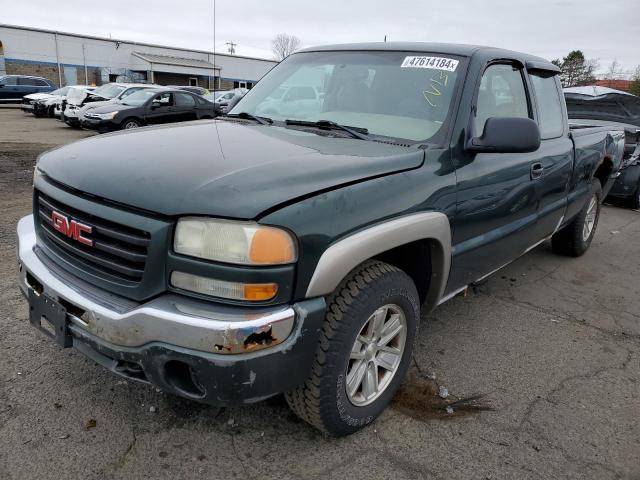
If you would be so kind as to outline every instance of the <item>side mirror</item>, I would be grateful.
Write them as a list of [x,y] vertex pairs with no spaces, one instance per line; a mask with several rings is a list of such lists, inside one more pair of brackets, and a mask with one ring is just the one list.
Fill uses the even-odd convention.
[[155,101],[151,103],[151,109],[156,109],[162,106],[163,105],[159,102]]
[[514,153],[526,153],[536,151],[540,146],[541,141],[539,127],[534,121],[528,118],[512,117],[491,117],[486,121],[482,135],[479,137],[473,137],[467,142],[466,150],[473,152]]

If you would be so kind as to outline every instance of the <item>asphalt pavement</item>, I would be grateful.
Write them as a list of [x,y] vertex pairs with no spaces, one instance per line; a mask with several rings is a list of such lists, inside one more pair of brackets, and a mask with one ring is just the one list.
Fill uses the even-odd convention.
[[[582,258],[557,257],[545,243],[422,320],[410,375],[391,407],[374,424],[351,437],[337,439],[324,437],[291,414],[281,397],[251,406],[221,409],[185,401],[146,386],[121,379],[71,349],[62,350],[29,326],[26,303],[16,286],[15,224],[31,210],[30,184],[35,158],[43,150],[91,135],[51,119],[36,119],[13,109],[0,109],[0,382],[0,479],[113,479],[253,478],[268,479],[547,479],[640,479],[640,212],[605,205],[591,249]],[[459,400],[449,414],[445,405]],[[450,396],[441,399],[442,386]]]

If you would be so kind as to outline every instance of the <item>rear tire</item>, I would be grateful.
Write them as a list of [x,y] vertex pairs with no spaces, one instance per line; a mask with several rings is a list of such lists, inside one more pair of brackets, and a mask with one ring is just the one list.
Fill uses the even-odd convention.
[[420,316],[419,297],[411,277],[395,267],[379,261],[368,261],[353,271],[329,297],[325,320],[311,371],[305,383],[284,395],[289,406],[300,418],[323,432],[337,437],[353,433],[374,421],[386,408],[403,380],[412,356],[412,348]]
[[592,184],[590,190],[591,194],[584,207],[574,220],[552,236],[552,247],[555,252],[564,255],[577,257],[583,255],[589,247],[595,234],[601,210],[602,192],[602,188],[599,181],[595,180]]

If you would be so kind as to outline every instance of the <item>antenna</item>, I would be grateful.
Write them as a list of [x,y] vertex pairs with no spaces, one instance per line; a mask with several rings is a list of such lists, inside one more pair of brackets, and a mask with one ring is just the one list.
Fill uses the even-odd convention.
[[228,50],[231,55],[235,54],[235,47],[238,45],[232,41],[231,42],[227,42],[226,45],[229,45]]
[[217,91],[216,84],[216,0],[212,0],[213,6],[213,64],[214,68],[213,69],[213,92]]

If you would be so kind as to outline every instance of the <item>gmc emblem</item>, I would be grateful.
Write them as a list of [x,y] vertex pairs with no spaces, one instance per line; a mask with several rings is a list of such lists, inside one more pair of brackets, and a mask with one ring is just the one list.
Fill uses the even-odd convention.
[[73,219],[70,219],[56,211],[52,211],[51,215],[52,225],[55,230],[66,236],[87,246],[93,246],[93,241],[90,239],[83,236],[83,232],[88,234],[92,233],[92,227],[81,223]]

